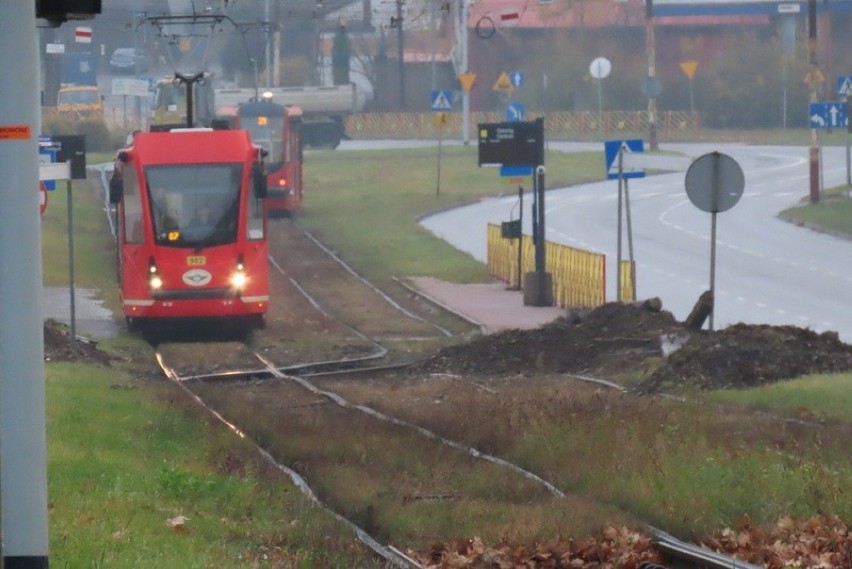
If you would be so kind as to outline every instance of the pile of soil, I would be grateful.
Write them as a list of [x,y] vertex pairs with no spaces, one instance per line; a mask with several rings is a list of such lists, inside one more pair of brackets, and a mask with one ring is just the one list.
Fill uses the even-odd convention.
[[44,355],[45,361],[78,361],[109,365],[110,359],[108,355],[98,349],[95,343],[78,339],[72,343],[69,328],[63,324],[49,318],[44,324]]
[[779,326],[738,324],[719,331],[691,331],[661,307],[659,298],[646,301],[632,304],[609,303],[590,311],[574,312],[536,330],[511,330],[480,338],[463,345],[446,348],[418,365],[417,372],[494,375],[569,373],[608,378],[639,371],[645,376],[639,389],[648,393],[686,386],[707,389],[755,386],[812,373],[852,371],[852,346],[842,343],[834,332],[818,334],[810,330],[791,326]]
[[662,391],[685,383],[701,389],[739,388],[757,386],[810,374],[852,371],[852,345],[842,343],[835,332],[817,333],[811,330],[790,326],[778,326],[737,324],[717,332],[704,332],[692,336],[686,344],[670,355],[664,365],[657,369],[641,387],[648,392]]
[[466,344],[448,347],[420,364],[418,371],[429,373],[447,373],[485,375],[495,375],[567,373],[592,373],[614,368],[639,365],[644,359],[661,354],[664,338],[685,333],[684,329],[669,312],[660,310],[658,300],[632,305],[610,303],[590,311],[576,311],[534,330],[509,330],[478,338]]

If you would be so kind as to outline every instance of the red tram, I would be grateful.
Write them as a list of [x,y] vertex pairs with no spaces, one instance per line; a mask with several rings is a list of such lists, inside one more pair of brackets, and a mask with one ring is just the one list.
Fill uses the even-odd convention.
[[252,141],[248,130],[186,129],[137,133],[130,146],[117,152],[114,174],[110,182],[110,202],[116,205],[118,273],[122,306],[129,327],[166,319],[222,318],[239,321],[253,327],[263,327],[269,303],[266,225],[263,202],[267,192],[262,149]]
[[303,195],[302,163],[303,149],[301,134],[301,124],[302,112],[298,107],[284,106],[267,99],[240,104],[236,110],[235,126],[250,131],[253,140],[267,151],[267,167],[269,194],[265,202],[267,214],[273,216],[291,215],[301,210]]

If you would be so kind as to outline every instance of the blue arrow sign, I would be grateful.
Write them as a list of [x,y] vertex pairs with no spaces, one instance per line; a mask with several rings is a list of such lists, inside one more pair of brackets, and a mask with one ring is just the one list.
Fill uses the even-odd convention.
[[814,103],[810,103],[808,112],[810,128],[817,129],[826,129],[839,128],[847,126],[847,104],[843,102],[818,102]]
[[[644,152],[644,143],[642,139],[631,139],[627,140],[617,140],[605,141],[605,160],[607,179],[618,179],[618,158],[619,152],[623,147],[625,153],[629,152],[640,153]],[[622,177],[625,179],[646,177],[644,169],[623,168]]]
[[515,71],[510,75],[510,79],[511,83],[515,88],[519,88],[523,86],[525,82],[525,74],[520,71]]
[[519,102],[513,102],[508,104],[505,111],[505,115],[507,120],[512,122],[519,121],[523,121],[525,118],[525,107]]
[[448,90],[432,90],[431,95],[431,109],[435,111],[448,111],[452,110],[452,91]]

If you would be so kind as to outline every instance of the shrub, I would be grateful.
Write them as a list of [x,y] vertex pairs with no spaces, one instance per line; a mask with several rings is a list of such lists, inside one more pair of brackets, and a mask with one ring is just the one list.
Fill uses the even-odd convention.
[[86,118],[80,119],[55,115],[48,115],[43,118],[42,129],[44,135],[81,135],[85,136],[87,152],[102,151],[112,151],[124,145],[126,134],[118,131],[111,131],[102,118]]

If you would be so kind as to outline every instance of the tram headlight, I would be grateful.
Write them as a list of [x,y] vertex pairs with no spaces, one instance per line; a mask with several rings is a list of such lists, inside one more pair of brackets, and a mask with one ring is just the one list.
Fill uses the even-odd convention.
[[163,284],[162,278],[159,276],[155,261],[152,256],[149,260],[149,266],[148,270],[149,274],[148,279],[149,288],[154,291],[158,290],[162,288]]
[[233,289],[240,290],[244,289],[247,283],[248,279],[247,275],[242,271],[238,270],[232,274],[231,279],[231,285]]
[[245,267],[242,254],[240,255],[235,266],[235,272],[231,275],[230,282],[232,288],[238,291],[242,291],[245,287],[248,281],[248,278],[245,272]]

